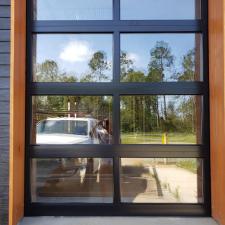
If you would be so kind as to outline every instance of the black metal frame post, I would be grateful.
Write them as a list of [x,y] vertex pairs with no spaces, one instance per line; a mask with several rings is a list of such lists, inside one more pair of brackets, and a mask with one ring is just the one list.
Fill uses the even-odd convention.
[[[120,215],[134,216],[138,215],[171,216],[209,216],[211,212],[210,209],[210,189],[209,136],[209,98],[208,59],[208,21],[207,23],[208,4],[207,0],[202,0],[201,7],[202,19],[198,20],[120,20],[120,0],[113,0],[113,20],[93,21],[34,21],[32,14],[33,7],[32,0],[27,0],[27,69],[26,130],[25,201],[25,216],[53,216],[90,215],[95,216],[99,215],[103,216],[109,215],[113,216]],[[202,95],[204,103],[203,110],[203,143],[194,145],[164,145],[120,144],[120,95]],[[199,33],[202,35],[203,57],[203,71],[204,81],[183,82],[135,83],[126,83],[120,82],[120,33]],[[108,95],[113,96],[113,144],[109,145],[32,145],[30,141],[32,121],[32,96],[37,96],[39,95]],[[40,34],[54,34],[57,33],[108,33],[113,35],[113,82],[105,83],[38,83],[32,81],[32,77],[33,35]],[[141,158],[149,157],[188,158],[200,158],[204,160],[204,203],[200,204],[183,204],[158,203],[154,204],[128,203],[122,203],[120,193],[120,161],[121,157],[125,157],[130,158],[134,157]],[[76,157],[109,157],[113,159],[114,195],[114,199],[112,204],[63,203],[32,203],[31,198],[30,180],[31,172],[31,158],[61,158],[63,157],[67,158]]]

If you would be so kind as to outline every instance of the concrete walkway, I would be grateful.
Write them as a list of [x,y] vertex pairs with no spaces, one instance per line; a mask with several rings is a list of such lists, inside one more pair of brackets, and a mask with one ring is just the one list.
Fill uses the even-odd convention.
[[218,225],[213,219],[209,218],[201,217],[193,218],[187,217],[189,218],[179,217],[31,217],[26,217],[18,224],[21,225],[51,225],[49,224],[56,225]]

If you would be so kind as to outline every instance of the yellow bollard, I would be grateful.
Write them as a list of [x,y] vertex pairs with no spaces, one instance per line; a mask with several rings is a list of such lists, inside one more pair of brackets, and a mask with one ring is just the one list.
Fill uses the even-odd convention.
[[162,144],[168,144],[168,141],[167,132],[166,132],[162,134]]
[[[168,144],[168,139],[167,132],[166,132],[162,134],[162,144]],[[167,158],[163,158],[165,159],[163,160],[165,165],[167,164]]]

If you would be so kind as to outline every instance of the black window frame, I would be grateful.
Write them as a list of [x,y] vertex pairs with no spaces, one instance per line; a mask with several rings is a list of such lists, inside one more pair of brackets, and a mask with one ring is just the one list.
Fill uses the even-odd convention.
[[[210,173],[209,108],[208,43],[208,0],[201,0],[201,19],[195,20],[120,20],[120,0],[113,0],[113,20],[69,21],[33,21],[32,11],[33,9],[32,0],[27,0],[27,48],[26,71],[27,75],[26,86],[26,154],[25,177],[25,216],[119,216],[140,216],[144,215],[165,216],[211,216],[210,187]],[[113,95],[113,121],[120,121],[120,95],[158,95],[202,95],[204,100],[202,125],[203,137],[202,144],[190,145],[166,145],[120,144],[120,122],[113,123],[114,144],[110,145],[34,145],[30,144],[30,138],[32,119],[32,96],[39,95]],[[186,82],[133,83],[126,83],[120,82],[120,33],[202,33],[203,59],[203,82],[198,81]],[[35,83],[32,79],[32,34],[56,34],[59,33],[111,33],[113,36],[113,82],[93,83]],[[204,161],[204,181],[203,185],[204,197],[204,203],[195,204],[159,203],[121,203],[120,198],[120,157],[131,158],[152,158],[156,157],[181,158],[202,158]],[[30,177],[31,173],[30,162],[32,158],[57,158],[60,157],[102,157],[113,158],[114,191],[113,204],[89,203],[31,203]]]

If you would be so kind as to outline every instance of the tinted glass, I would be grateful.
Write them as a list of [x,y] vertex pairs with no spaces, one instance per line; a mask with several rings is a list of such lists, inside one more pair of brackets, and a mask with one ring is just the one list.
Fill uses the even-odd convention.
[[203,185],[202,181],[203,177],[203,164],[202,160],[190,158],[186,159],[164,158],[138,158],[130,158],[132,159],[123,158],[121,161],[121,196],[122,202],[143,203],[203,203]]
[[112,97],[108,96],[37,96],[33,98],[33,108],[32,141],[33,144],[112,144]]
[[120,0],[121,4],[121,19],[126,20],[171,20],[192,19],[199,19],[200,17],[200,0],[140,0]]
[[162,96],[153,95],[151,96],[122,96],[120,105],[121,115],[121,142],[124,144],[200,144],[202,137],[201,131],[202,117],[202,96],[167,96],[169,95]]
[[112,18],[112,0],[67,0],[63,1],[59,0],[33,0],[34,4],[34,19],[41,20],[111,20]]
[[184,81],[202,81],[202,59],[201,34],[121,34],[121,81],[126,82],[139,82]]
[[58,133],[59,134],[65,134],[65,131],[68,135],[72,134],[77,135],[82,135],[87,136],[88,134],[88,121],[83,121],[69,120],[59,120],[52,118],[51,120],[49,119],[40,122],[37,127],[37,135],[46,134]]
[[111,203],[113,200],[113,178],[112,173],[113,161],[109,158],[61,158],[59,159],[33,159],[32,162],[31,191],[33,202],[46,202],[51,203],[64,202],[97,203]]
[[112,80],[112,35],[108,34],[45,34],[33,36],[34,41],[33,46],[34,46],[33,51],[34,62],[33,69],[33,80],[39,82],[107,82]]

